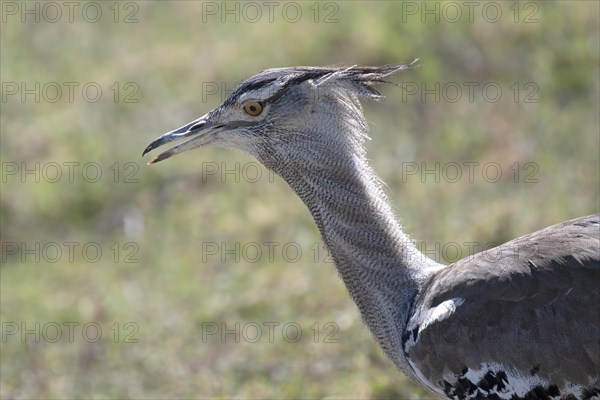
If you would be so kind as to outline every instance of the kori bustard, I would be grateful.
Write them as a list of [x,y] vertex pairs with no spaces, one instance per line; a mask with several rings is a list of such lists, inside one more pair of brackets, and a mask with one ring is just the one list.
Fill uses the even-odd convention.
[[221,105],[199,118],[156,139],[144,150],[144,154],[167,143],[182,139],[187,140],[155,157],[150,163],[161,161],[181,152],[208,145],[235,149],[251,155],[283,178],[307,206],[363,319],[387,356],[415,382],[439,397],[458,399],[524,399],[569,398],[586,399],[600,396],[600,214],[583,217],[552,226],[448,265],[439,264],[419,252],[396,220],[379,180],[367,162],[363,143],[369,132],[359,98],[379,100],[380,96],[374,85],[386,82],[385,77],[410,67],[407,63],[377,67],[292,67],[265,70],[243,82]]

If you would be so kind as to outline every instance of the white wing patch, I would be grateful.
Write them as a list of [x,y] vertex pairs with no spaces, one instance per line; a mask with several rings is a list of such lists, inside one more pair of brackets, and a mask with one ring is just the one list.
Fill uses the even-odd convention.
[[444,301],[437,306],[424,312],[424,316],[421,320],[418,313],[413,317],[405,330],[412,333],[404,343],[404,352],[408,353],[410,348],[414,346],[419,340],[421,332],[431,324],[446,319],[455,312],[458,307],[463,304],[465,299],[458,297]]
[[432,323],[444,320],[454,313],[458,307],[464,303],[464,299],[457,297],[444,301],[434,308],[429,310],[425,316],[420,326],[419,331],[423,330]]

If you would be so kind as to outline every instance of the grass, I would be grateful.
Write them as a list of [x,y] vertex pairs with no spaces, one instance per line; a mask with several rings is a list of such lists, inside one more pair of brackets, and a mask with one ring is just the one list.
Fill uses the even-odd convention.
[[[421,67],[398,76],[399,88],[382,86],[385,102],[365,105],[373,136],[367,151],[408,233],[430,254],[447,263],[485,247],[573,217],[599,212],[599,61],[598,4],[593,2],[521,3],[516,23],[514,3],[502,3],[499,22],[486,21],[479,8],[471,21],[464,15],[455,22],[411,13],[407,2],[336,2],[322,3],[298,2],[303,15],[297,22],[277,8],[271,23],[263,6],[263,18],[251,23],[252,13],[239,18],[208,13],[220,3],[121,2],[117,19],[109,3],[99,3],[103,13],[98,23],[87,22],[78,6],[70,23],[66,7],[57,23],[22,17],[4,2],[0,41],[2,93],[0,124],[2,169],[1,216],[0,319],[2,325],[0,393],[1,398],[428,398],[426,394],[410,384],[376,346],[323,249],[307,210],[280,178],[271,176],[250,157],[218,149],[203,149],[150,168],[139,154],[154,137],[207,112],[241,81],[263,68],[291,65],[372,65],[420,59]],[[496,102],[491,91],[497,86],[503,91]],[[470,100],[467,86],[479,83]],[[473,179],[467,179],[468,165],[475,166]],[[99,87],[103,95],[95,101],[93,89]],[[485,168],[501,169],[499,179]],[[452,93],[458,86],[463,92],[457,100]],[[439,165],[438,177],[426,172]],[[76,83],[72,102],[67,89]],[[458,165],[463,178],[451,174]],[[63,91],[54,102],[56,85]]]

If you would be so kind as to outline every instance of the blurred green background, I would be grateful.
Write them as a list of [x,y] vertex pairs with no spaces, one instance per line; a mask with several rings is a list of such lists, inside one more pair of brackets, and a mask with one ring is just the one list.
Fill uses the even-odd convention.
[[410,384],[376,346],[322,248],[320,237],[306,209],[281,179],[272,176],[248,156],[218,149],[202,149],[150,167],[140,153],[152,139],[211,110],[242,80],[265,68],[298,65],[373,65],[420,60],[420,67],[394,77],[400,87],[381,87],[385,102],[364,105],[374,139],[367,143],[369,157],[383,181],[406,230],[429,255],[448,262],[543,227],[599,210],[599,3],[586,1],[465,4],[461,2],[206,2],[2,2],[1,49],[1,299],[0,319],[2,324],[0,397],[5,398],[427,398],[426,394]]

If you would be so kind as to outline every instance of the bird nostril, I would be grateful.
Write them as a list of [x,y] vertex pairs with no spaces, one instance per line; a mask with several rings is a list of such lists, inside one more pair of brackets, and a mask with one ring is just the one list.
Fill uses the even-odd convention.
[[202,128],[206,125],[206,121],[202,121],[190,127],[186,133],[188,133]]

